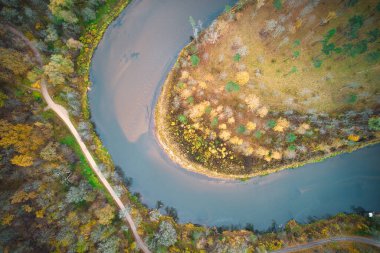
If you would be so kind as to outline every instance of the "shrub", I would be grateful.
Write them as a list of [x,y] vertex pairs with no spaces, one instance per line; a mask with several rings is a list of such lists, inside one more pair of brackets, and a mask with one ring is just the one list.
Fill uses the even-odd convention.
[[290,125],[289,121],[288,121],[282,117],[277,120],[276,125],[274,128],[275,131],[280,132],[284,132]]
[[290,73],[296,73],[298,70],[296,66],[293,66],[290,71]]
[[370,63],[375,63],[379,61],[380,57],[380,52],[378,51],[373,51],[375,52],[371,52],[366,55],[366,60]]
[[5,102],[8,98],[8,96],[2,92],[0,90],[0,108],[4,106],[5,104]]
[[368,124],[370,130],[379,131],[380,131],[380,117],[373,117],[369,119]]
[[231,11],[232,7],[231,6],[227,4],[226,6],[225,4],[225,10],[223,10],[227,13],[229,13]]
[[372,43],[376,41],[380,36],[380,30],[377,28],[372,30],[368,32],[367,33],[368,37],[369,35],[368,42]]
[[348,136],[348,140],[355,142],[358,142],[360,139],[360,137],[361,136],[352,134]]
[[248,83],[250,76],[249,78],[249,73],[246,71],[241,71],[236,74],[236,82],[240,85],[244,85]]
[[187,123],[187,119],[186,116],[185,116],[182,114],[178,116],[178,119],[181,123],[186,124]]
[[59,85],[64,83],[67,78],[67,75],[73,74],[74,70],[74,65],[70,58],[69,57],[57,54],[55,54],[51,56],[50,61],[47,65],[44,66],[44,70],[45,74],[48,78],[49,82],[54,85]]
[[191,61],[193,66],[197,66],[200,62],[200,58],[196,55],[195,54],[191,56],[190,59]]
[[33,165],[33,159],[32,157],[27,155],[21,154],[22,155],[17,155],[12,158],[11,161],[12,164],[22,167],[28,167],[32,165]]
[[212,121],[211,122],[211,127],[216,127],[218,124],[218,117],[214,117]]
[[248,122],[246,125],[247,130],[252,131],[256,129],[256,124],[252,122]]
[[103,225],[107,225],[111,224],[112,219],[115,217],[115,210],[111,205],[107,204],[104,207],[95,211],[95,215],[98,219],[98,222]]
[[157,243],[157,244],[162,246],[169,247],[175,244],[177,240],[177,235],[176,231],[171,223],[167,221],[162,221],[159,227],[159,230],[157,234],[156,232],[155,239]]
[[225,87],[225,90],[228,92],[236,92],[240,90],[240,86],[236,83],[231,81],[227,83]]
[[294,133],[290,133],[286,136],[286,140],[289,144],[290,143],[294,142],[297,138],[297,137]]
[[255,138],[260,139],[262,135],[262,132],[259,130],[255,132]]
[[261,118],[265,117],[268,113],[268,108],[264,106],[262,107],[257,111],[259,115]]
[[267,126],[270,128],[274,128],[276,125],[277,124],[275,120],[271,119],[267,122]]
[[236,53],[233,58],[233,59],[235,62],[239,62],[241,58],[241,55],[238,53]]
[[358,33],[359,29],[363,26],[364,22],[364,20],[362,16],[360,15],[355,15],[349,19],[349,30],[346,35],[349,39],[353,39],[358,38]]
[[358,2],[360,0],[348,0],[345,4],[346,7],[351,7],[355,6]]
[[282,4],[282,0],[274,0],[273,4],[275,9],[277,10],[281,10],[283,6]]
[[361,54],[365,53],[368,49],[368,44],[367,40],[362,40],[355,44],[350,43],[346,44],[343,45],[343,52],[349,56],[354,57],[360,54]]
[[194,98],[195,97],[191,96],[186,99],[187,103],[192,104],[194,103]]
[[166,209],[165,210],[166,214],[174,219],[174,221],[178,221],[178,215],[177,211],[174,207],[170,207],[168,206],[164,208]]
[[346,98],[346,102],[350,104],[354,104],[357,100],[357,95],[355,94],[351,94]]
[[313,61],[313,66],[316,68],[320,68],[322,65],[323,61],[317,58],[314,58]]
[[246,132],[246,127],[243,125],[239,125],[237,129],[236,130],[237,133],[242,134]]

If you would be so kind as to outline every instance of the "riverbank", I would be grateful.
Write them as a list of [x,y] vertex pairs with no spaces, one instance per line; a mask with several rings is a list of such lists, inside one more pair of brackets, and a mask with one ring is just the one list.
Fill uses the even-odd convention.
[[[105,6],[103,6],[97,19],[86,27],[86,32],[81,36],[80,40],[83,45],[80,54],[77,59],[77,72],[83,79],[80,86],[82,113],[83,111],[83,120],[89,122],[91,126],[93,125],[90,118],[91,115],[89,106],[87,93],[91,88],[91,82],[89,78],[90,74],[90,68],[93,55],[106,30],[109,26],[121,13],[129,4],[131,0],[122,0],[118,1],[107,1]],[[94,142],[96,156],[103,163],[110,167],[114,167],[111,157],[102,144],[100,139],[93,128],[91,128],[91,135]]]
[[[231,122],[227,121],[225,116],[210,117],[210,123],[207,114],[218,115],[217,108],[226,108],[230,104],[216,104],[214,109],[210,104],[214,98],[220,96],[225,100],[235,92],[226,86],[227,94],[223,93],[224,88],[215,86],[216,79],[205,71],[211,65],[214,69],[224,63],[213,64],[209,62],[216,58],[215,52],[218,44],[207,45],[203,40],[210,31],[206,30],[199,37],[197,42],[193,41],[182,50],[163,85],[155,110],[155,133],[159,143],[172,160],[187,170],[205,175],[212,178],[231,179],[239,179],[243,180],[253,177],[266,175],[286,169],[299,167],[311,163],[319,162],[343,153],[348,153],[367,146],[377,144],[380,140],[379,135],[374,132],[368,134],[367,122],[350,122],[350,127],[358,127],[360,131],[347,134],[340,130],[323,135],[322,130],[326,132],[325,127],[330,124],[330,120],[316,119],[323,122],[311,123],[318,115],[309,115],[300,113],[290,117],[284,112],[287,108],[267,113],[270,117],[265,121],[256,115],[248,116],[255,119],[247,124],[245,116],[240,124],[233,123],[238,119],[232,117]],[[245,13],[237,13],[236,7],[219,17],[213,28],[215,32],[221,27],[221,45],[226,44],[224,37],[234,40],[230,34],[226,35],[229,26],[233,26],[232,30],[236,29],[236,18],[244,19]],[[254,136],[260,131],[271,134],[269,141],[284,133],[289,133],[280,142],[285,147],[278,147],[278,141],[268,145]],[[336,105],[328,104],[328,108],[340,107],[355,108],[343,100]],[[243,88],[245,93],[240,96],[251,96],[245,85],[239,85],[235,84],[237,88],[236,93]],[[237,61],[235,55],[232,67],[237,64],[242,64],[244,57],[239,55]],[[228,128],[229,124],[237,129],[228,131],[222,130]],[[206,159],[216,153],[215,159],[210,162]],[[310,119],[301,124],[298,120],[305,117]],[[221,136],[215,141],[208,136],[212,135],[217,136]],[[238,39],[239,43],[249,45],[245,40]],[[204,92],[210,92],[213,96],[205,97]],[[202,54],[207,56],[206,60],[198,58]],[[302,42],[302,37],[297,41],[296,48]],[[226,168],[229,166],[233,169],[221,169],[220,163]],[[249,124],[253,125],[252,129],[256,131],[248,131]],[[258,165],[246,165],[246,160],[253,163]],[[219,151],[227,148],[227,155]],[[334,125],[336,120],[333,115],[331,121]],[[192,57],[199,59],[193,64]],[[252,134],[255,141],[250,145]],[[226,16],[235,21],[226,21]],[[313,51],[305,46],[304,51]],[[354,101],[355,106],[364,106]],[[254,101],[267,99],[260,97]],[[230,107],[236,107],[245,103],[241,103]],[[316,67],[312,71],[321,71]],[[181,96],[185,97],[185,101],[181,101]],[[252,73],[245,73],[252,78]],[[305,111],[310,107],[306,107],[301,109]],[[295,60],[302,49],[299,49]],[[205,81],[200,80],[196,78],[205,78]],[[282,108],[277,104],[274,108]],[[251,64],[248,59],[245,64]],[[211,91],[205,91],[211,86]],[[279,113],[281,118],[275,118]],[[255,18],[259,15],[257,10]],[[244,67],[249,71],[250,67]],[[248,82],[248,86],[254,86]],[[296,111],[299,106],[295,105]],[[215,144],[220,142],[224,145]],[[238,115],[244,112],[235,113]],[[262,129],[257,130],[261,125]],[[297,140],[304,140],[303,143]]]
[[[307,161],[297,162],[273,169],[261,172],[239,175],[232,175],[214,172],[197,163],[193,162],[186,157],[176,141],[172,138],[171,134],[168,130],[169,128],[167,120],[167,115],[169,115],[169,109],[170,107],[169,100],[166,98],[170,97],[170,91],[175,84],[172,82],[173,74],[177,67],[173,67],[162,87],[162,89],[156,105],[154,117],[155,121],[155,134],[159,144],[169,157],[174,162],[183,168],[190,171],[204,175],[211,178],[222,179],[231,179],[246,180],[254,177],[263,176],[289,169],[294,169],[303,166],[307,164],[321,162],[325,160],[342,154],[354,152],[359,149],[378,144],[380,143],[380,138],[371,141],[358,144],[354,146],[350,146],[346,149],[328,154],[317,156]],[[191,43],[181,51],[174,66],[178,65],[178,60],[182,57],[187,48],[193,44]]]

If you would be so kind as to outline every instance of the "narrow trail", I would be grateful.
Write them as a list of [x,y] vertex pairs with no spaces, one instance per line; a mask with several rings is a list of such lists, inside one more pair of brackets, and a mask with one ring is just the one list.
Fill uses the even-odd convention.
[[374,246],[378,248],[380,248],[380,241],[373,239],[365,237],[353,236],[342,236],[340,237],[333,237],[314,241],[304,244],[293,246],[274,251],[271,251],[271,253],[286,253],[297,252],[301,250],[306,250],[315,247],[323,245],[328,243],[341,242],[353,242],[366,244]]
[[[46,80],[42,77],[40,85],[41,87],[41,92],[49,108],[53,110],[62,120],[66,125],[75,138],[85,156],[91,167],[120,209],[133,234],[135,240],[139,248],[145,253],[150,253],[150,251],[144,242],[138,234],[136,226],[125,205],[124,205],[100,170],[94,159],[89,151],[75,127],[71,121],[69,117],[69,113],[64,107],[60,105],[55,103],[50,96],[48,92]],[[34,55],[39,66],[42,67],[43,65],[42,58],[37,48],[33,45],[29,39],[25,37],[22,33],[15,28],[9,25],[4,24],[4,27],[22,40],[32,51]]]

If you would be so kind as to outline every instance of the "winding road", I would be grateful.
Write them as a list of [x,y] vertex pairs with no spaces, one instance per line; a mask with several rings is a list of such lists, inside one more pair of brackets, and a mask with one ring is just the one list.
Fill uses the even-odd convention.
[[[120,209],[120,210],[124,217],[124,219],[128,224],[133,234],[135,240],[139,248],[145,253],[150,253],[150,251],[144,242],[138,234],[136,226],[125,205],[124,205],[100,170],[94,159],[89,151],[75,127],[71,121],[69,117],[69,113],[64,107],[60,105],[55,103],[50,96],[48,92],[46,80],[42,76],[40,84],[41,88],[41,92],[49,108],[53,110],[61,119],[66,125],[75,138],[92,169],[96,174],[100,180]],[[22,40],[32,51],[35,57],[38,64],[42,69],[43,63],[42,58],[39,52],[35,46],[20,32],[15,28],[9,25],[4,25],[4,27]]]
[[319,246],[329,243],[340,242],[353,242],[366,244],[374,246],[378,248],[380,248],[380,241],[369,238],[364,237],[352,236],[343,236],[339,237],[332,237],[330,238],[313,241],[308,243],[284,248],[279,250],[273,251],[270,252],[272,253],[284,253],[297,252],[303,250],[305,250]]

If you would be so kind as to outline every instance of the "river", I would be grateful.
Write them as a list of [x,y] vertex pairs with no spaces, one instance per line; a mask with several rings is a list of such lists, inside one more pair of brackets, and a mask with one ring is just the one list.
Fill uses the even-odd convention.
[[292,218],[304,223],[311,216],[321,217],[325,215],[345,211],[351,211],[351,206],[360,206],[372,211],[380,211],[380,145],[367,148],[348,154],[344,154],[316,164],[310,164],[297,169],[288,170],[243,182],[211,179],[185,170],[172,163],[160,148],[154,135],[153,110],[162,85],[180,50],[187,44],[192,33],[188,19],[190,15],[207,25],[223,11],[226,4],[232,5],[235,1],[227,0],[138,0],[132,2],[108,28],[93,57],[90,77],[93,85],[89,95],[92,119],[105,146],[110,153],[115,164],[121,166],[127,175],[133,178],[132,191],[141,192],[142,202],[153,208],[157,200],[163,201],[166,205],[175,207],[178,211],[180,222],[189,222],[207,225],[244,225],[251,222],[258,229],[266,229],[274,220],[280,225]]

